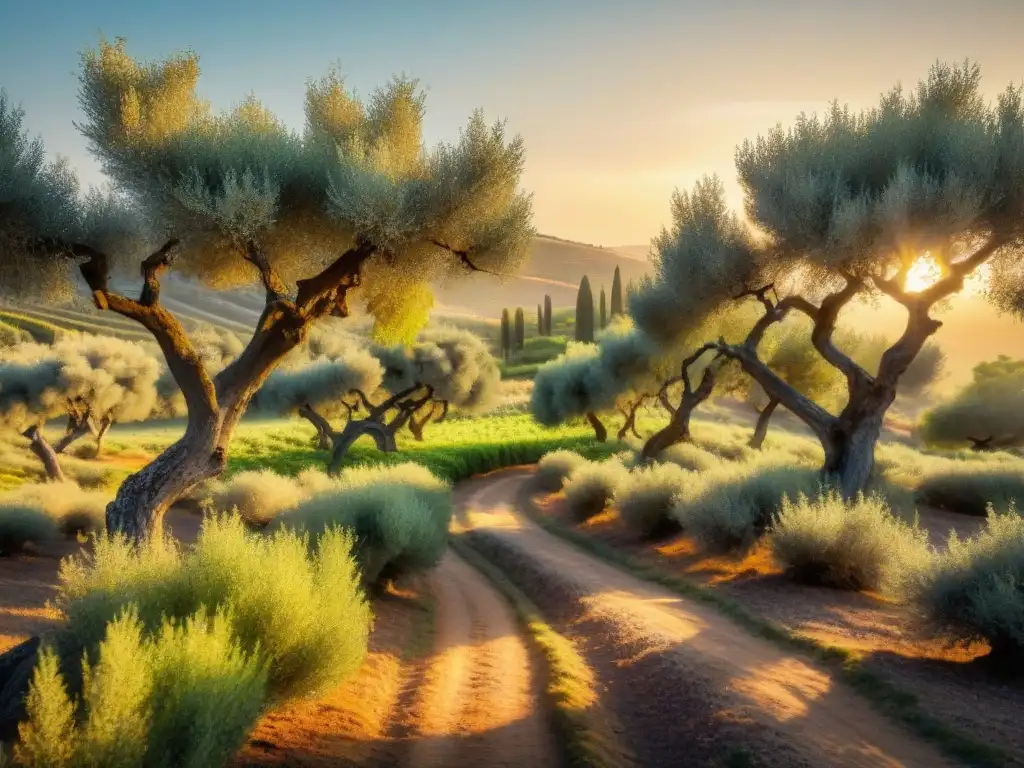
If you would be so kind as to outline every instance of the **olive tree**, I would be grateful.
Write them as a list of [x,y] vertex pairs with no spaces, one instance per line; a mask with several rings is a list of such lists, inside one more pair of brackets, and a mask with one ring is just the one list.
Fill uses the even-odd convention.
[[639,437],[636,428],[636,415],[640,407],[655,398],[662,378],[670,365],[647,336],[633,327],[628,320],[618,315],[601,335],[596,344],[570,342],[565,353],[541,366],[535,375],[531,398],[531,412],[539,423],[552,426],[580,417],[585,417],[594,430],[596,439],[600,442],[607,440],[607,427],[599,414],[616,409],[622,414],[624,420],[617,436],[621,441],[629,434]]
[[[306,345],[307,363],[290,360],[270,375],[254,398],[253,408],[275,413],[294,413],[308,420],[317,431],[319,447],[331,451],[330,471],[337,472],[348,450],[363,435],[371,437],[382,452],[397,451],[396,433],[407,426],[417,440],[423,440],[423,429],[432,420],[443,421],[452,406],[470,414],[491,406],[497,397],[501,373],[485,342],[470,332],[447,328],[426,330],[412,346],[366,347],[359,338],[341,333],[330,335],[330,345]],[[344,428],[336,429],[330,421],[344,417]]]
[[1016,447],[1024,444],[1024,360],[1016,360],[1001,355],[997,360],[980,363],[973,370],[973,380],[946,402],[940,404],[925,414],[919,427],[919,434],[926,442],[939,445],[954,445],[968,443],[976,450],[991,450],[999,448]]
[[[836,476],[844,496],[862,491],[872,474],[874,450],[886,411],[896,398],[900,380],[941,324],[931,313],[938,303],[963,289],[966,278],[982,264],[989,263],[991,294],[1000,308],[1024,312],[1022,237],[1024,230],[1024,108],[1021,88],[1009,87],[992,106],[979,96],[980,70],[969,62],[958,68],[937,64],[913,92],[897,87],[882,97],[877,107],[857,114],[836,104],[823,116],[802,116],[790,130],[779,128],[737,149],[736,162],[749,219],[768,239],[752,253],[753,267],[740,294],[718,291],[720,301],[736,295],[757,299],[764,313],[741,343],[712,342],[718,353],[737,361],[765,392],[807,424],[825,449],[825,472]],[[762,359],[759,348],[766,331],[794,311],[812,320],[811,341],[818,353],[844,376],[848,396],[846,404],[836,416],[786,382]],[[833,336],[841,310],[858,297],[885,296],[903,306],[908,314],[901,335],[882,354],[876,373],[869,372],[834,343]],[[939,267],[938,279],[922,291],[908,290],[904,281],[915,262],[927,252]],[[696,285],[695,290],[713,293],[714,285]],[[682,252],[680,270],[692,259]]]
[[0,350],[0,411],[10,425],[24,426],[31,422],[41,425],[51,418],[67,417],[66,433],[52,448],[59,455],[76,441],[90,433],[95,439],[97,455],[101,452],[103,439],[111,425],[117,422],[141,421],[149,417],[158,404],[157,383],[162,364],[154,351],[141,344],[116,338],[66,332],[50,346],[30,342]]
[[[5,100],[0,105],[0,282],[4,295],[53,299],[72,293],[76,268],[98,308],[135,320],[154,335],[188,406],[185,435],[145,467],[127,478],[107,510],[107,527],[139,540],[160,531],[163,514],[175,500],[224,469],[233,432],[252,397],[280,360],[303,340],[320,317],[350,315],[349,302],[365,280],[386,281],[395,293],[467,272],[512,273],[523,263],[532,234],[530,197],[518,189],[524,158],[522,140],[507,138],[502,123],[490,126],[475,112],[457,142],[426,151],[422,137],[424,98],[415,80],[396,78],[363,102],[351,94],[335,72],[307,85],[305,131],[296,135],[251,97],[226,114],[214,114],[196,92],[199,57],[187,52],[153,64],[133,61],[121,39],[84,53],[80,81],[81,129],[117,193],[80,198],[74,176],[63,162],[46,163],[41,142],[29,140],[22,128],[22,114]],[[207,370],[178,318],[160,301],[160,280],[171,268],[217,289],[261,283],[266,305],[244,350],[217,375]],[[142,274],[136,298],[113,290],[111,276]],[[385,304],[400,313],[402,301]]]
[[707,338],[737,336],[743,324],[744,310],[730,306],[726,298],[738,292],[752,273],[756,246],[744,226],[724,203],[724,188],[717,176],[698,180],[692,192],[676,191],[671,198],[672,223],[652,241],[651,271],[630,294],[628,310],[638,327],[660,350],[674,350],[679,359],[678,374],[663,381],[657,397],[671,415],[669,423],[646,442],[641,453],[646,459],[656,456],[672,444],[689,439],[691,414],[714,393],[719,370],[729,362]]
[[423,441],[423,429],[432,421],[439,422],[446,419],[452,406],[467,415],[480,413],[493,406],[500,397],[500,369],[484,340],[469,331],[452,327],[439,327],[424,331],[412,347],[393,347],[389,349],[378,349],[375,353],[384,367],[384,387],[391,393],[408,393],[406,399],[398,403],[398,413],[388,426],[393,433],[406,426],[417,441]]
[[[370,352],[363,340],[342,331],[329,334],[321,333],[313,335],[305,345],[292,351],[268,377],[254,397],[251,406],[253,410],[283,415],[294,414],[308,420],[316,430],[319,448],[330,450],[339,436],[330,421],[343,415],[349,421],[362,404],[376,394],[383,382],[384,370],[379,359]],[[359,434],[372,434],[383,451],[390,446],[382,429],[376,432],[366,428]]]

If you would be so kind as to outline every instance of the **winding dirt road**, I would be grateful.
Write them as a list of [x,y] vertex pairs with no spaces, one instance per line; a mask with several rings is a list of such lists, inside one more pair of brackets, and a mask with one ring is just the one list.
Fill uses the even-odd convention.
[[[530,473],[512,469],[464,484],[459,490],[456,529],[470,533],[471,541],[510,574],[566,633],[578,640],[607,689],[609,704],[625,725],[628,742],[644,766],[724,765],[739,757],[754,765],[784,766],[949,767],[953,765],[937,751],[883,717],[823,667],[750,634],[713,609],[688,600],[600,561],[541,529],[514,508]],[[442,606],[463,600],[449,588],[438,600]]]
[[408,751],[401,765],[411,768],[474,766],[555,768],[561,760],[544,705],[539,701],[540,687],[525,640],[507,603],[478,572],[449,550],[440,566],[431,575],[431,588],[437,604],[435,651],[423,662],[409,719],[403,728]]

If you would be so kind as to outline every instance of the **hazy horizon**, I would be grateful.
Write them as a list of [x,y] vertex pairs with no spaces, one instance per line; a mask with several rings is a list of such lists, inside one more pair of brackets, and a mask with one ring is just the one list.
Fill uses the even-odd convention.
[[302,128],[304,84],[338,62],[349,83],[363,96],[401,71],[419,77],[427,92],[426,141],[453,140],[473,109],[481,106],[489,119],[507,119],[510,130],[524,135],[528,154],[523,186],[533,192],[538,231],[603,247],[645,246],[667,221],[671,189],[690,186],[703,173],[720,174],[737,209],[741,199],[732,163],[735,145],[805,111],[821,110],[834,97],[854,108],[867,107],[898,81],[911,88],[934,61],[978,60],[987,96],[1024,77],[1019,35],[1024,9],[1020,0],[982,0],[971,7],[953,2],[819,3],[792,0],[767,7],[751,0],[716,3],[635,2],[629,5],[568,0],[554,9],[535,2],[486,8],[461,0],[432,3],[394,2],[386,14],[359,3],[343,9],[318,0],[297,13],[281,1],[246,7],[236,0],[215,5],[187,0],[166,8],[145,8],[120,0],[83,4],[57,0],[18,5],[2,0],[8,24],[0,31],[0,84],[26,111],[26,128],[44,139],[49,153],[67,155],[85,185],[104,180],[72,122],[81,118],[76,96],[79,53],[106,37],[126,36],[130,55],[152,61],[189,47],[200,55],[200,92],[217,109],[227,109],[252,92],[294,130]]

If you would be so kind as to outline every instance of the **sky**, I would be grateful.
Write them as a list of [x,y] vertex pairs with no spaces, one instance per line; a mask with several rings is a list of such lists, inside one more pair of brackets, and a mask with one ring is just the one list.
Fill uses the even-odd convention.
[[77,102],[79,55],[101,38],[125,37],[130,55],[152,61],[190,47],[200,55],[200,93],[218,109],[227,109],[253,93],[292,128],[302,128],[305,82],[337,65],[357,92],[364,96],[399,72],[417,76],[427,92],[426,141],[454,140],[475,107],[483,108],[488,119],[502,119],[526,141],[527,163],[522,185],[534,193],[535,225],[542,233],[604,246],[646,244],[667,223],[671,190],[690,187],[703,173],[719,173],[735,208],[743,204],[733,165],[734,146],[804,112],[822,111],[833,98],[856,109],[870,106],[898,81],[912,87],[937,59],[952,62],[970,58],[981,64],[989,96],[1024,79],[1024,0],[816,0],[625,0],[615,3],[602,0],[425,0],[347,0],[179,0],[173,3],[143,3],[136,0],[0,0],[0,86],[25,109],[27,130],[42,137],[49,152],[68,156],[85,185],[104,179],[73,123],[82,118]]

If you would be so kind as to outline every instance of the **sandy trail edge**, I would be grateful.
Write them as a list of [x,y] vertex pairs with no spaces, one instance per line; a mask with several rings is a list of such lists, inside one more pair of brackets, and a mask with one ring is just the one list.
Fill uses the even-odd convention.
[[427,660],[409,724],[409,750],[401,765],[411,768],[475,766],[554,768],[560,764],[560,756],[543,706],[537,702],[537,687],[528,651],[510,607],[479,573],[450,550],[431,576],[431,588],[437,600],[435,651]]
[[920,741],[885,718],[823,667],[748,633],[711,608],[687,600],[674,593],[634,577],[587,554],[547,532],[515,510],[515,501],[531,474],[521,469],[498,472],[476,483],[460,508],[457,525],[494,539],[511,548],[550,579],[562,583],[577,594],[591,616],[617,627],[619,637],[643,652],[675,657],[682,667],[705,678],[709,690],[720,694],[722,710],[748,717],[778,733],[812,765],[881,767],[910,766],[950,768],[955,765],[930,745]]

